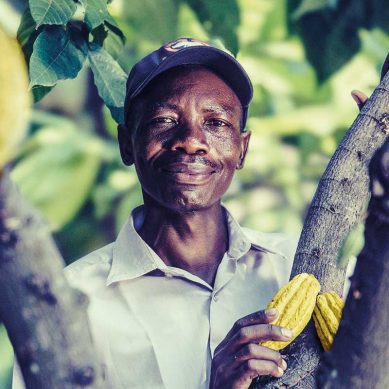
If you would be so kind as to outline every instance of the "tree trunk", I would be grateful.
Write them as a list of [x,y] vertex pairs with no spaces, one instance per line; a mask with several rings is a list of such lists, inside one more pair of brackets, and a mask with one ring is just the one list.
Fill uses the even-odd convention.
[[3,173],[0,182],[0,319],[5,325],[17,356],[27,388],[42,389],[69,388],[102,388],[100,370],[93,348],[86,315],[87,297],[68,286],[63,275],[63,261],[53,242],[49,231],[46,225],[32,208],[28,205],[9,179],[6,173]]
[[[331,290],[341,294],[345,279],[345,270],[337,266],[337,258],[338,252],[345,238],[353,225],[360,220],[368,200],[369,194],[369,183],[368,166],[376,150],[380,148],[387,137],[389,130],[389,73],[387,73],[346,134],[329,163],[320,181],[306,218],[296,253],[292,270],[291,277],[303,272],[314,274],[321,284],[323,292]],[[315,388],[315,376],[322,352],[312,321],[301,335],[288,347],[284,351],[288,364],[288,368],[281,379],[262,378],[253,384],[253,388]]]
[[383,148],[373,160],[371,165],[372,197],[369,207],[365,230],[365,246],[358,258],[343,316],[337,336],[331,351],[325,354],[318,375],[318,388],[333,388],[374,389],[389,388],[389,339],[388,335],[389,323],[389,180],[389,142]]

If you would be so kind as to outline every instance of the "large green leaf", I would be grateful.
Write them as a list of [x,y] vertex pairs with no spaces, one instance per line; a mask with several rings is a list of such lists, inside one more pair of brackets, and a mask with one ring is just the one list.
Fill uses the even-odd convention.
[[240,22],[240,10],[237,4],[236,0],[216,0],[212,1],[204,0],[185,0],[192,8],[196,13],[199,19],[203,24],[208,32],[215,37],[221,38],[228,49],[236,55],[239,47],[236,30]]
[[30,72],[30,87],[37,85],[46,86],[52,86],[59,80],[64,79],[75,78],[82,67],[85,57],[83,53],[72,41],[67,31],[60,27],[45,27],[35,41],[33,52],[31,56],[29,72]]
[[365,24],[365,5],[358,0],[351,5],[350,2],[346,2],[339,4],[337,8],[333,9],[326,8],[320,12],[314,12],[303,15],[297,22],[297,30],[301,36],[304,45],[307,58],[314,67],[320,82],[325,80],[349,61],[360,48],[360,41],[358,35],[358,29]]
[[100,96],[108,107],[122,107],[124,103],[126,79],[127,79],[126,74],[116,61],[100,46],[93,43],[89,45],[88,58],[94,76],[94,80]]
[[86,6],[85,21],[89,29],[91,30],[104,23],[104,21],[108,18],[107,1],[105,0],[88,0]]
[[75,0],[29,0],[29,3],[32,17],[33,17],[37,25],[48,24],[65,25],[71,18],[75,12],[77,7]]
[[[319,7],[320,0],[303,0],[299,2],[295,0],[288,0],[289,6],[290,18],[295,21],[295,29],[300,35],[304,45],[307,58],[315,69],[320,82],[324,81],[343,66],[360,50],[361,44],[358,33],[361,28],[369,28],[380,27],[389,32],[389,8],[387,0],[375,0],[367,1],[363,0],[345,1],[327,1],[327,7]],[[316,9],[310,8],[316,2]]]

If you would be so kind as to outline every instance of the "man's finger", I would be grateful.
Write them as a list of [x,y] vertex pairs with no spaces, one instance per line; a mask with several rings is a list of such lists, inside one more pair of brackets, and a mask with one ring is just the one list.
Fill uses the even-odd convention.
[[235,368],[242,364],[242,362],[250,359],[265,360],[272,361],[284,370],[286,369],[287,365],[281,354],[279,352],[255,343],[249,343],[244,346],[235,353],[232,358],[231,368]]
[[225,348],[230,346],[230,340],[235,337],[238,332],[243,328],[254,325],[261,324],[267,324],[276,319],[278,315],[278,310],[274,308],[272,309],[258,311],[243,317],[235,322],[233,326],[221,343],[217,346],[215,350],[215,354],[219,354]]
[[365,104],[369,97],[362,92],[358,90],[353,90],[351,93],[351,95],[355,102],[357,103],[359,110],[361,110]]
[[248,360],[244,362],[240,368],[238,369],[237,374],[238,381],[245,382],[250,382],[258,376],[263,375],[270,375],[274,377],[281,377],[285,371],[283,369],[273,362],[264,360],[255,360],[251,359],[253,360]]
[[243,327],[232,336],[230,343],[230,349],[235,352],[241,345],[249,343],[258,343],[270,340],[289,341],[292,337],[292,331],[289,329],[270,324],[258,324],[260,325],[255,325]]
[[235,322],[234,326],[233,327],[233,332],[235,332],[245,327],[254,325],[259,324],[265,324],[269,323],[274,320],[275,320],[278,315],[278,313],[277,309],[273,308],[274,309],[263,310],[255,312],[244,317]]

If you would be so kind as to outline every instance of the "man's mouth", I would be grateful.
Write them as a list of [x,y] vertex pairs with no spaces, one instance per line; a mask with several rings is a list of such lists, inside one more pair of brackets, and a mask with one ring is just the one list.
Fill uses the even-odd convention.
[[206,174],[212,174],[216,170],[210,166],[205,165],[201,163],[184,163],[180,162],[182,163],[173,163],[166,165],[162,167],[161,168],[162,171],[170,173],[183,173],[191,175]]
[[160,167],[160,171],[176,182],[189,185],[199,185],[207,182],[216,171],[214,167],[200,163],[195,162],[191,163],[176,162],[164,165]]

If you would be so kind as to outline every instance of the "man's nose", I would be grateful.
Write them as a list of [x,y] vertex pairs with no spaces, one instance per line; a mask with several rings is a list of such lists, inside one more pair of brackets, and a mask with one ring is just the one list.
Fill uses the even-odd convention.
[[174,137],[171,142],[170,149],[177,151],[182,151],[188,154],[200,154],[202,155],[208,153],[209,147],[204,131],[201,126],[195,123],[186,123],[181,126],[177,130]]

